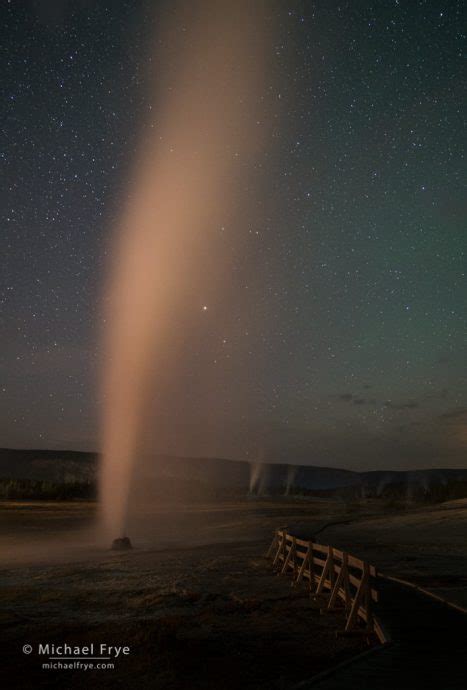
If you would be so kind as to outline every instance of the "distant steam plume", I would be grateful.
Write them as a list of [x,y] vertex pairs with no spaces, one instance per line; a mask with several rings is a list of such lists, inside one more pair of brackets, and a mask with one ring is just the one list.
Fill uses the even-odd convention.
[[289,495],[294,486],[295,481],[297,476],[298,467],[290,464],[287,468],[287,475],[286,480],[285,495]]
[[179,338],[185,329],[180,305],[208,279],[220,278],[216,268],[222,261],[213,233],[216,220],[234,204],[238,182],[235,166],[237,156],[250,155],[258,145],[255,105],[263,77],[264,17],[257,4],[236,0],[232,2],[188,2],[184,10],[170,11],[171,23],[162,30],[161,49],[156,57],[157,71],[154,95],[157,102],[157,125],[144,128],[129,187],[129,193],[116,234],[105,301],[104,366],[103,378],[104,406],[102,431],[101,501],[105,526],[112,536],[122,536],[126,530],[129,491],[149,403],[159,379],[176,366],[171,353],[171,340]]

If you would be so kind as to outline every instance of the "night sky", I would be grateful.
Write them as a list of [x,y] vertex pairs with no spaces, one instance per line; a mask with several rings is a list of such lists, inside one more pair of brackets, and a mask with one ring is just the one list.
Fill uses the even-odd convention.
[[[185,325],[179,370],[163,385],[164,419],[153,448],[162,452],[309,463],[358,469],[404,469],[438,466],[463,467],[467,460],[467,331],[465,141],[465,10],[461,2],[401,0],[338,2],[268,2],[268,20],[275,29],[267,79],[257,94],[258,128],[266,143],[257,155],[234,160],[243,183],[232,213],[212,220],[228,258],[228,271],[219,290],[195,295],[174,318]],[[158,32],[161,17],[173,11],[171,2],[18,2],[1,3],[1,48],[0,225],[2,231],[0,393],[0,446],[94,450],[98,448],[101,303],[109,246],[119,216],[142,122],[158,127],[158,107],[146,82],[157,75],[150,43],[165,40]]]

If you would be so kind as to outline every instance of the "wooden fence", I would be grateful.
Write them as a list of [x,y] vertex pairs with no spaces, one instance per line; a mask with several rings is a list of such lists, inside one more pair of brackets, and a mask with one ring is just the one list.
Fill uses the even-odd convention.
[[368,635],[376,635],[381,643],[388,643],[388,637],[379,621],[373,614],[373,604],[378,601],[378,592],[375,586],[376,569],[367,563],[347,553],[327,545],[323,545],[300,539],[280,529],[276,531],[274,538],[268,553],[268,557],[273,557],[273,566],[282,574],[292,574],[294,585],[305,580],[312,595],[325,597],[327,601],[325,608],[332,611],[340,606],[344,608],[346,616],[344,632],[349,633],[360,631]]

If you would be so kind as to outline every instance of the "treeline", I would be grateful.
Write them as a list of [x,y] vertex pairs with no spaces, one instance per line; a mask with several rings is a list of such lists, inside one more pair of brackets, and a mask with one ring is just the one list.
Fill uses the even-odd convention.
[[[305,489],[301,487],[290,487],[288,497],[315,498],[338,498],[345,501],[357,502],[363,499],[378,499],[399,506],[414,504],[433,504],[467,497],[467,479],[443,483],[434,483],[430,486],[423,486],[404,482],[375,486],[362,485],[329,489]],[[12,479],[0,478],[0,500],[52,500],[95,499],[97,495],[96,483],[79,481],[69,482],[59,482],[47,480]],[[195,480],[183,480],[172,478],[162,478],[155,482],[147,484],[137,492],[140,497],[149,500],[170,500],[174,499],[193,500],[221,500],[244,497],[247,492],[246,487],[217,488]],[[284,487],[276,487],[263,494],[273,497],[284,497]]]
[[433,504],[467,497],[467,480],[457,480],[444,483],[436,483],[426,486],[404,482],[395,482],[389,483],[384,486],[374,486],[362,485],[319,490],[310,490],[297,487],[292,487],[289,492],[289,496],[316,497],[333,497],[348,501],[372,498],[409,504]]
[[94,499],[96,496],[96,486],[90,482],[56,482],[44,480],[12,479],[0,479],[0,500],[60,500],[83,499]]
[[413,485],[405,483],[396,483],[388,485],[378,492],[367,492],[367,496],[374,496],[378,498],[391,499],[416,503],[434,504],[467,497],[467,481],[463,480],[451,481],[444,484],[438,483],[427,486]]

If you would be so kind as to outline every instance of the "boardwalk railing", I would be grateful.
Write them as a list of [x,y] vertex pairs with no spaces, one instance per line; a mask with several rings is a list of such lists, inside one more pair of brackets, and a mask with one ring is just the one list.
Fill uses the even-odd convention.
[[268,553],[268,557],[273,557],[273,566],[282,574],[292,574],[294,585],[306,580],[309,590],[313,595],[327,597],[326,610],[333,610],[341,606],[345,609],[346,619],[344,633],[350,633],[360,631],[368,635],[376,635],[381,643],[386,643],[388,638],[380,622],[373,614],[373,603],[378,602],[378,592],[375,587],[376,569],[367,563],[347,553],[330,546],[303,540],[289,534],[281,529],[276,531],[274,538]]

